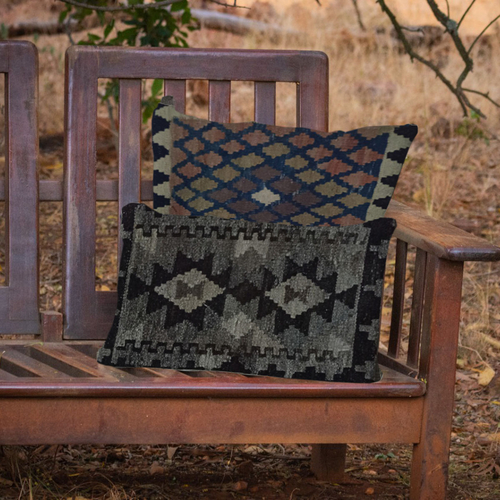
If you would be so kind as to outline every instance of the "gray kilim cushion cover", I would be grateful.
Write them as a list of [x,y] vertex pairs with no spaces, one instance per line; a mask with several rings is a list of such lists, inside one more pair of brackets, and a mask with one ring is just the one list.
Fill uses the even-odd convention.
[[118,286],[119,303],[114,322],[104,346],[98,353],[98,362],[123,367],[142,366],[178,369],[206,369],[295,378],[335,381],[360,382],[378,381],[380,377],[377,359],[383,278],[389,240],[396,226],[394,219],[381,219],[363,224],[339,227],[305,227],[203,217],[196,218],[161,214],[141,204],[128,204],[122,211],[122,233],[123,247]]
[[154,208],[163,213],[200,216],[204,215],[261,222],[273,222],[297,225],[350,225],[383,217],[390,201],[409,147],[417,132],[415,125],[365,127],[347,132],[340,131],[329,133],[302,128],[289,128],[253,123],[232,123],[226,124],[193,118],[179,114],[166,99],[155,111],[152,125],[155,161],[154,170]]

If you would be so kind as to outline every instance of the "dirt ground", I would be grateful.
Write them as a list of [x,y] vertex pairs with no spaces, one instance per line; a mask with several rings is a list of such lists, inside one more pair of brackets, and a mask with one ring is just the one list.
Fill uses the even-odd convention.
[[[474,100],[488,116],[487,120],[464,119],[452,95],[426,70],[404,56],[376,2],[359,1],[367,31],[359,30],[351,2],[337,0],[323,1],[321,8],[313,1],[280,0],[270,4],[256,3],[252,10],[238,13],[298,30],[303,36],[234,35],[210,30],[195,31],[188,40],[192,47],[266,48],[300,48],[326,51],[330,60],[330,130],[385,123],[416,123],[421,130],[411,149],[394,197],[500,245],[500,112],[494,106],[479,98]],[[338,485],[315,480],[309,471],[310,445],[251,444],[231,446],[215,443],[211,446],[72,446],[4,447],[0,449],[0,499],[264,499],[328,499],[371,498],[403,499],[408,497],[411,447],[393,445],[349,445],[346,480]],[[449,499],[500,499],[500,358],[500,264],[468,263],[465,272],[450,473]],[[40,178],[62,178],[64,53],[69,43],[65,35],[23,37],[37,44],[40,56]],[[41,304],[44,309],[60,310],[62,223],[61,205],[57,203],[41,204]],[[103,291],[116,288],[117,203],[98,203],[96,286]],[[475,50],[476,67],[468,85],[488,92],[500,101],[500,30],[493,26],[486,44],[478,44]],[[0,2],[0,23],[9,24],[28,19],[54,20],[61,5],[55,0],[13,0]],[[117,177],[116,152],[106,107],[100,106],[98,137],[98,177]],[[244,82],[232,85],[232,121],[252,120],[252,85]],[[445,40],[421,48],[451,75],[457,75],[462,66]],[[294,85],[278,85],[277,124],[294,126]],[[496,3],[479,1],[465,32],[469,42],[495,14]],[[188,83],[188,113],[207,117],[207,83]],[[396,5],[407,24],[427,24],[430,19],[418,0]],[[394,259],[389,257],[381,339],[388,340]],[[149,125],[144,126],[143,177],[151,178],[152,162]],[[464,0],[449,1],[457,19],[470,3]],[[490,368],[496,373],[487,385],[480,385],[478,378]],[[2,265],[3,232],[0,227],[0,274]],[[408,286],[405,309],[409,311],[412,296]],[[406,284],[411,285],[413,277],[410,265]],[[409,318],[406,314],[402,325],[407,331]],[[85,34],[75,34],[76,41]]]

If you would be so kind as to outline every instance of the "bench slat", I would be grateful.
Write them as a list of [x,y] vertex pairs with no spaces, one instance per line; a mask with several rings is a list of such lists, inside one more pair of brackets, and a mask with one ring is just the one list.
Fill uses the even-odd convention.
[[95,288],[95,271],[96,209],[95,196],[96,174],[96,129],[99,53],[93,50],[77,61],[66,58],[66,102],[65,125],[66,137],[64,159],[65,186],[64,207],[64,280],[63,287],[65,295],[64,302],[65,336],[78,335],[80,329],[86,325],[92,329],[96,311]]
[[70,374],[75,377],[83,377],[108,378],[122,380],[134,380],[136,378],[125,373],[122,375],[117,375],[115,370],[103,371],[96,360],[66,345],[59,343],[48,343],[42,346],[35,345],[30,348],[32,356],[41,360],[48,364],[59,367],[60,370]]
[[416,368],[418,366],[423,314],[423,300],[425,288],[427,253],[421,249],[417,249],[415,263],[415,271],[411,312],[408,350],[407,361],[409,366]]
[[[7,371],[0,369],[0,381],[11,380],[18,380],[19,377]],[[0,362],[1,364],[1,359]]]
[[[0,396],[37,397],[65,396],[70,397],[163,397],[243,397],[260,398],[287,397],[310,398],[322,397],[335,398],[355,397],[366,398],[389,397],[419,397],[425,392],[425,386],[422,382],[384,367],[382,380],[376,383],[358,384],[309,381],[264,377],[255,377],[239,374],[212,372],[194,372],[190,375],[172,370],[152,369],[137,369],[156,376],[135,376],[131,373],[117,368],[98,365],[93,359],[70,347],[58,343],[31,347],[41,353],[67,365],[63,369],[68,370],[68,366],[80,371],[80,378],[75,377],[57,381],[49,374],[36,380],[8,379],[0,379]],[[47,365],[42,365],[48,370]]]
[[[127,368],[123,369],[99,364],[96,360],[97,351],[101,345],[100,343],[91,343],[75,344],[69,345],[65,343],[59,343],[54,345],[62,353],[71,359],[76,359],[81,363],[90,367],[95,372],[96,376],[110,376],[111,378],[124,379],[129,378],[134,380],[138,377],[146,378],[149,377],[156,377],[169,378],[173,376],[183,377],[181,373],[174,370],[158,370],[151,368]],[[46,346],[50,349],[53,344],[49,344]]]
[[408,246],[406,242],[397,239],[396,246],[396,259],[393,292],[393,301],[391,319],[391,324],[388,351],[390,357],[397,358],[399,355],[402,337],[402,326],[405,295],[406,266],[407,262],[407,252]]
[[68,375],[29,356],[12,347],[2,347],[2,355],[0,359],[0,366],[3,370],[19,377],[36,377],[52,379],[69,379]]
[[254,86],[255,90],[255,103],[254,107],[255,111],[255,122],[271,125],[275,125],[276,111],[276,82],[255,82]]
[[209,120],[225,123],[230,123],[230,105],[231,85],[231,81],[209,81]]
[[165,95],[169,95],[174,97],[175,105],[175,109],[181,113],[185,113],[186,97],[186,80],[177,80],[165,79],[164,82],[164,89]]
[[[120,215],[123,207],[129,203],[140,203],[141,158],[141,80],[120,80],[120,87],[119,114],[119,146],[118,151],[119,193],[118,214]],[[118,240],[118,267],[120,259],[122,242],[120,238]]]

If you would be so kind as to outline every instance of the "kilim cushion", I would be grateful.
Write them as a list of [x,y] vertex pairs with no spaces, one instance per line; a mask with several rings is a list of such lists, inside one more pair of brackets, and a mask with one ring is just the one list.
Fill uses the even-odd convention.
[[394,219],[381,219],[363,224],[339,227],[305,227],[206,217],[193,218],[159,213],[142,204],[129,204],[122,211],[122,231],[123,247],[118,286],[118,309],[108,338],[98,354],[98,362],[123,367],[142,366],[181,369],[219,370],[264,375],[334,381],[360,382],[375,381],[380,378],[377,360],[383,278],[389,240],[395,228]]
[[[171,178],[159,185],[160,173],[156,178],[154,207],[162,212],[183,215],[206,215],[227,218],[239,218],[261,222],[278,222],[299,225],[348,225],[376,219],[384,215],[390,201],[409,147],[417,132],[416,125],[367,127],[345,132],[323,133],[304,128],[288,128],[252,123],[223,124],[173,114],[167,128],[170,154],[165,154],[163,179]],[[166,116],[169,106],[164,106],[160,113]],[[163,134],[158,132],[153,135],[159,141]],[[170,197],[170,210],[166,201]],[[162,166],[157,162],[155,170]]]

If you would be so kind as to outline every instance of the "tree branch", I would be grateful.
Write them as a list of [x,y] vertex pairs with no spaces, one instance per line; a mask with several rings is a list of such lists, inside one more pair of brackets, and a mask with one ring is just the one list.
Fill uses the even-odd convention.
[[486,99],[494,105],[499,108],[500,108],[500,103],[497,102],[490,97],[489,92],[486,92],[486,93],[472,89],[467,88],[463,88],[461,89],[465,92],[473,93],[481,96]]
[[357,0],[352,0],[352,2],[354,6],[356,12],[358,23],[360,27],[363,31],[366,31],[366,27],[364,25],[359,7]]
[[462,97],[450,80],[445,77],[445,76],[435,64],[419,55],[418,53],[414,51],[411,45],[403,32],[403,29],[397,20],[393,12],[389,9],[384,0],[377,0],[382,10],[389,18],[396,32],[411,60],[415,59],[421,63],[429,67],[457,98],[458,101],[462,108],[464,115],[467,115],[467,106],[463,101]]
[[180,0],[163,0],[159,2],[150,4],[118,5],[120,6],[104,6],[92,5],[85,2],[80,2],[76,0],[60,0],[61,2],[77,7],[85,8],[96,11],[109,12],[116,12],[120,11],[133,10],[148,9],[162,7],[170,5],[179,1]]
[[[85,8],[96,11],[107,12],[116,12],[132,10],[144,10],[158,8],[168,6],[178,2],[180,0],[163,0],[155,3],[127,5],[109,6],[99,6],[90,4],[76,0],[58,0],[62,2],[76,7]],[[230,4],[217,0],[208,0],[212,3],[228,7],[248,8],[237,5],[237,0],[234,0],[234,4]]]
[[447,17],[450,18],[450,9],[449,0],[444,0],[446,1],[447,11]]
[[499,19],[500,19],[500,15],[499,15],[493,19],[481,32],[475,39],[472,43],[468,50],[468,54],[470,54],[472,50],[475,45],[488,29]]
[[476,0],[472,0],[470,4],[462,16],[460,20],[457,25],[457,30],[458,30],[466,16],[469,12],[473,5],[475,4]]
[[449,6],[447,1],[448,9],[448,15],[441,11],[434,0],[426,0],[435,17],[444,27],[446,32],[450,35],[457,50],[464,63],[464,68],[458,77],[455,84],[443,74],[436,64],[422,56],[414,50],[403,31],[405,28],[401,26],[393,12],[389,8],[384,0],[377,0],[382,10],[389,18],[396,32],[411,60],[416,60],[430,68],[436,75],[456,97],[460,105],[465,116],[467,116],[467,111],[471,110],[481,117],[486,118],[482,111],[471,103],[465,93],[468,92],[482,96],[500,108],[500,104],[495,101],[486,93],[469,89],[465,89],[461,86],[466,78],[473,69],[473,61],[469,54],[475,44],[484,33],[494,22],[500,18],[500,15],[491,21],[474,41],[469,49],[466,49],[463,42],[458,33],[458,28],[476,0],[473,0],[464,14],[458,23],[449,17]]

